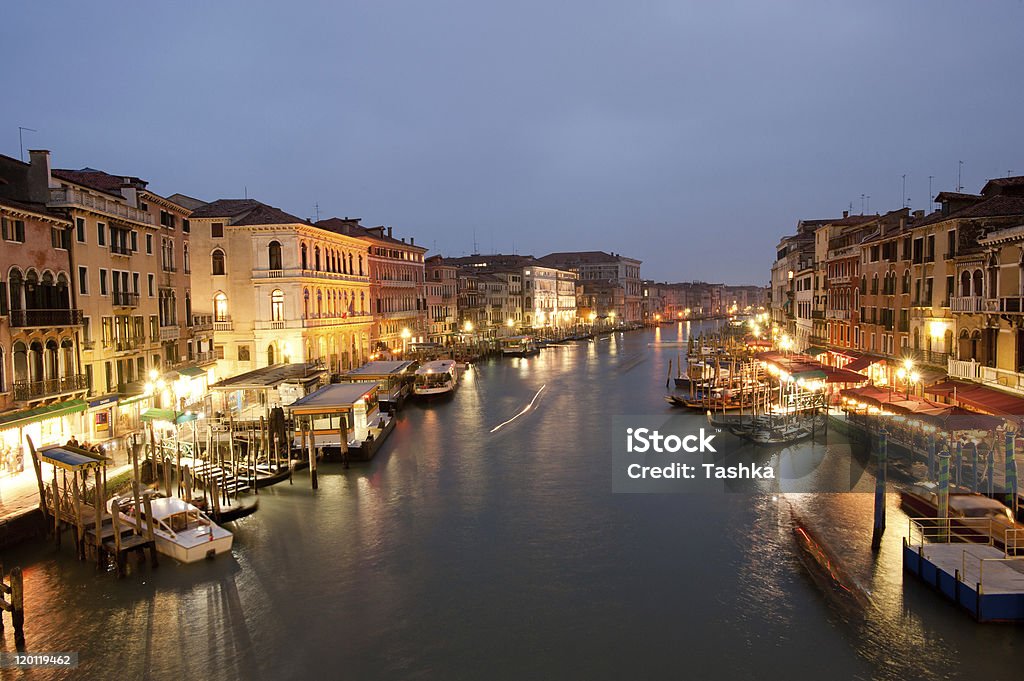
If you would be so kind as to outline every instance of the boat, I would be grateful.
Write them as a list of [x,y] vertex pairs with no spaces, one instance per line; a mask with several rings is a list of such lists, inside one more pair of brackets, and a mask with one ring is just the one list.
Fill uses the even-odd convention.
[[774,414],[749,417],[740,416],[732,418],[721,414],[721,409],[716,416],[710,409],[707,413],[708,422],[715,427],[725,429],[737,436],[759,445],[771,445],[790,444],[811,438],[820,430],[824,430],[826,414],[808,414],[796,415]]
[[[218,525],[197,507],[176,497],[150,497],[150,506],[154,522],[153,531],[157,551],[183,563],[191,563],[229,552],[232,546],[233,534]],[[107,504],[111,513],[117,510],[120,518],[131,525],[135,525],[134,497],[114,497]],[[139,518],[145,521],[145,510],[140,508]]]
[[229,501],[229,505],[221,505],[219,513],[211,508],[209,503],[204,497],[192,500],[193,505],[209,515],[218,523],[232,522],[239,519],[246,517],[255,513],[259,507],[259,498],[254,498],[250,501],[240,498]]
[[798,550],[797,555],[810,577],[831,600],[845,611],[863,615],[871,603],[870,595],[853,577],[848,574],[834,553],[798,515],[790,508],[792,534]]
[[315,448],[322,451],[326,461],[370,460],[395,426],[395,417],[380,410],[378,400],[379,385],[373,382],[330,384],[295,401],[287,408],[293,423],[294,433],[291,446],[303,453],[307,444],[307,436]]
[[459,375],[454,361],[449,359],[428,362],[417,369],[414,376],[413,393],[418,397],[426,397],[446,395],[452,394],[457,386]]
[[502,341],[502,352],[504,356],[521,357],[525,357],[533,355],[539,352],[532,338],[528,336],[516,336],[507,338]]
[[[1014,520],[1012,511],[1001,502],[978,493],[973,493],[952,485],[948,495],[948,513],[953,533],[958,540],[979,543],[994,543],[1001,548],[1009,541],[1015,548],[1018,544],[1024,524]],[[901,507],[913,517],[938,521],[938,487],[935,482],[915,483],[908,489],[900,491]]]

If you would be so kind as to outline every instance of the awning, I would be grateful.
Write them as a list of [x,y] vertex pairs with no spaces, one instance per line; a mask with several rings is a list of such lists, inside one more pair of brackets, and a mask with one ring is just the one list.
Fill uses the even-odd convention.
[[947,397],[960,404],[987,414],[1002,416],[1024,416],[1024,397],[1006,393],[986,386],[950,380],[924,388],[925,393]]
[[865,369],[871,365],[877,363],[884,364],[886,360],[879,358],[875,358],[867,356],[862,356],[855,359],[843,367],[845,369],[851,371],[859,371]]
[[185,367],[177,370],[180,375],[190,377],[194,377],[203,376],[207,374],[206,370],[196,367]]
[[164,421],[179,425],[196,419],[196,415],[192,413],[178,412],[169,409],[153,408],[149,408],[140,413],[140,421],[146,422],[149,421]]
[[53,446],[42,449],[38,452],[40,459],[46,463],[69,470],[77,470],[85,468],[96,468],[111,459],[102,455],[90,452],[81,448],[70,446]]
[[82,411],[89,406],[85,400],[77,399],[52,404],[17,412],[0,415],[0,427],[7,427],[40,421]]
[[848,371],[844,369],[836,369],[830,368],[825,370],[827,374],[826,379],[826,383],[861,383],[867,381],[868,377],[862,374],[856,372]]
[[810,356],[816,357],[827,352],[827,350],[823,348],[813,346],[808,348],[804,353]]

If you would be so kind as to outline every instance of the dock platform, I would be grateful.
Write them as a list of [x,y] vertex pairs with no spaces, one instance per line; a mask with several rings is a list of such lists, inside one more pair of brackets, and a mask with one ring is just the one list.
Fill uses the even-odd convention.
[[944,596],[966,610],[979,622],[1024,622],[1024,556],[1016,556],[993,544],[972,543],[953,540],[935,541],[915,540],[913,532],[903,543],[903,562],[904,570],[932,586]]

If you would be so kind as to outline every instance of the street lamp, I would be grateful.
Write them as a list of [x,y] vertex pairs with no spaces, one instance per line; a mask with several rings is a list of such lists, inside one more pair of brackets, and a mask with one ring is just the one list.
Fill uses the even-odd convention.
[[403,340],[403,356],[406,356],[407,352],[407,347],[408,341],[411,336],[411,332],[408,328],[404,328],[401,332],[401,336]]
[[514,328],[515,324],[514,319],[510,318],[506,320],[506,325],[509,330],[510,337],[513,333]]

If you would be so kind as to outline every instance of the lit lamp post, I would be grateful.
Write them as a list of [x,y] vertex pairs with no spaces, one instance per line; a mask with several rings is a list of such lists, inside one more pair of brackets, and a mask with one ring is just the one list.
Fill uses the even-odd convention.
[[779,342],[779,346],[783,351],[783,352],[788,354],[789,350],[793,347],[793,342],[791,338],[787,335],[783,335]]
[[610,324],[612,329],[614,329],[615,325],[615,317],[616,315],[614,311],[610,311],[609,314]]
[[514,329],[515,323],[513,319],[509,318],[506,322],[506,326],[508,330],[508,335],[510,336],[514,334]]
[[[468,320],[465,323],[463,328],[468,337],[473,332],[474,326],[472,322]],[[467,341],[467,345],[471,347],[472,345],[471,339],[472,341],[471,335]]]
[[411,336],[411,332],[408,328],[404,328],[401,332],[401,337],[403,341],[403,357],[407,356],[407,348],[408,342]]
[[588,317],[588,321],[589,319],[591,329],[590,330],[593,334],[594,326],[597,317],[596,312],[591,311]]

